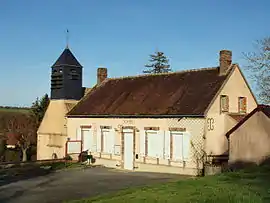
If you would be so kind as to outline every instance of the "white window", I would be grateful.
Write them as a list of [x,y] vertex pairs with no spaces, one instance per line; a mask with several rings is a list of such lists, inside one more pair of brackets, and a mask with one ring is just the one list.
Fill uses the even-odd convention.
[[110,153],[110,154],[114,153],[114,139],[115,135],[113,134],[115,134],[113,130],[111,129],[101,129],[102,143],[102,148],[104,153]]
[[164,131],[147,130],[145,131],[147,138],[146,136],[147,142],[147,156],[150,157],[159,158],[163,158],[164,156]]
[[95,151],[94,147],[92,146],[96,146],[95,145],[93,137],[93,132],[91,128],[82,128],[81,134],[82,140],[83,151],[91,151],[91,152]]
[[190,151],[190,135],[188,132],[172,131],[171,130],[172,148],[172,160],[177,161],[184,161],[188,160]]
[[156,157],[157,155],[156,150],[157,152],[156,138],[157,140],[157,132],[159,131],[155,131],[149,130],[150,131],[146,131],[147,141],[147,156],[150,157]]

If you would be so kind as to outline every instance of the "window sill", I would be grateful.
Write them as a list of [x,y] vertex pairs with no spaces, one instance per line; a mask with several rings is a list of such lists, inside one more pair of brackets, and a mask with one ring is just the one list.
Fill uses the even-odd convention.
[[[145,158],[149,159],[154,160],[158,159],[158,157],[149,156],[145,156]],[[161,159],[160,157],[159,159]]]

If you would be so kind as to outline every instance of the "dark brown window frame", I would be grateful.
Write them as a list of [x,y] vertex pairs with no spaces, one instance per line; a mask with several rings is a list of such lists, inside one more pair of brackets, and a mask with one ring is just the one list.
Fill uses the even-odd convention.
[[[220,111],[221,113],[225,113],[229,112],[229,107],[230,109],[229,102],[229,96],[227,95],[220,95]],[[222,100],[223,98],[227,98],[227,100],[226,101],[228,106],[227,109],[224,110],[223,106],[222,105]]]
[[[242,97],[238,97],[238,112],[241,113],[247,113],[247,97],[241,96]],[[245,101],[245,102],[244,106],[245,104],[244,109],[242,112],[241,103],[241,99],[244,99]]]

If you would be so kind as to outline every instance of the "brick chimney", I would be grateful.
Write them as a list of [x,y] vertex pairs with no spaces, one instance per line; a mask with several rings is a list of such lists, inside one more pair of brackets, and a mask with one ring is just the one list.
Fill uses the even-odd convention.
[[104,81],[107,77],[107,68],[98,68],[97,71],[97,83],[98,85]]
[[219,74],[221,75],[225,75],[228,71],[232,63],[232,51],[228,50],[221,50],[220,53],[220,57],[219,59],[220,63]]

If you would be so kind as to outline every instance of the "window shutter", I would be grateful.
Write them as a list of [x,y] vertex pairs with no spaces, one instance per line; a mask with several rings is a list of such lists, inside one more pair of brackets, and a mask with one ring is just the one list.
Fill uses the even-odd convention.
[[145,156],[145,130],[141,130],[140,133],[140,154],[141,156]]
[[82,135],[82,131],[81,128],[77,128],[76,136],[76,140],[81,140],[82,138],[81,133]]
[[184,161],[188,160],[190,151],[190,133],[186,132],[183,134],[183,160],[186,160]]
[[245,97],[243,97],[243,110],[246,114],[247,108],[247,98]]
[[97,128],[97,132],[96,137],[97,135],[96,139],[97,141],[97,152],[101,152],[101,129],[99,128]]
[[173,160],[178,161],[182,160],[183,158],[183,133],[173,133],[173,137],[172,135],[173,141]]
[[93,135],[92,131],[93,133],[92,129],[88,129],[86,130],[82,130],[82,139],[83,147],[83,151],[87,151],[88,150],[92,151],[93,139]]
[[158,141],[157,137],[158,139],[158,135],[157,133],[147,132],[147,156],[150,157],[157,157],[157,151]]
[[94,152],[98,151],[97,150],[97,139],[95,139],[94,134],[94,129],[91,129],[92,141],[91,151]]
[[163,158],[164,150],[164,131],[158,131],[157,136],[156,152],[157,153],[156,157],[157,155],[157,158]]
[[170,159],[170,138],[171,134],[170,131],[165,131],[164,138],[164,158],[166,159]]
[[239,112],[242,113],[246,113],[247,107],[247,98],[245,97],[239,97],[238,100]]
[[229,107],[230,109],[229,104],[229,96],[226,96],[226,111],[229,112]]
[[113,155],[114,151],[114,140],[115,134],[114,136],[114,131],[112,128],[109,132],[109,137],[108,135],[109,139],[109,145],[108,143],[109,147],[109,153],[112,153]]
[[241,101],[242,103],[241,98],[240,96],[238,99],[238,110],[240,114],[242,110],[242,105]]

